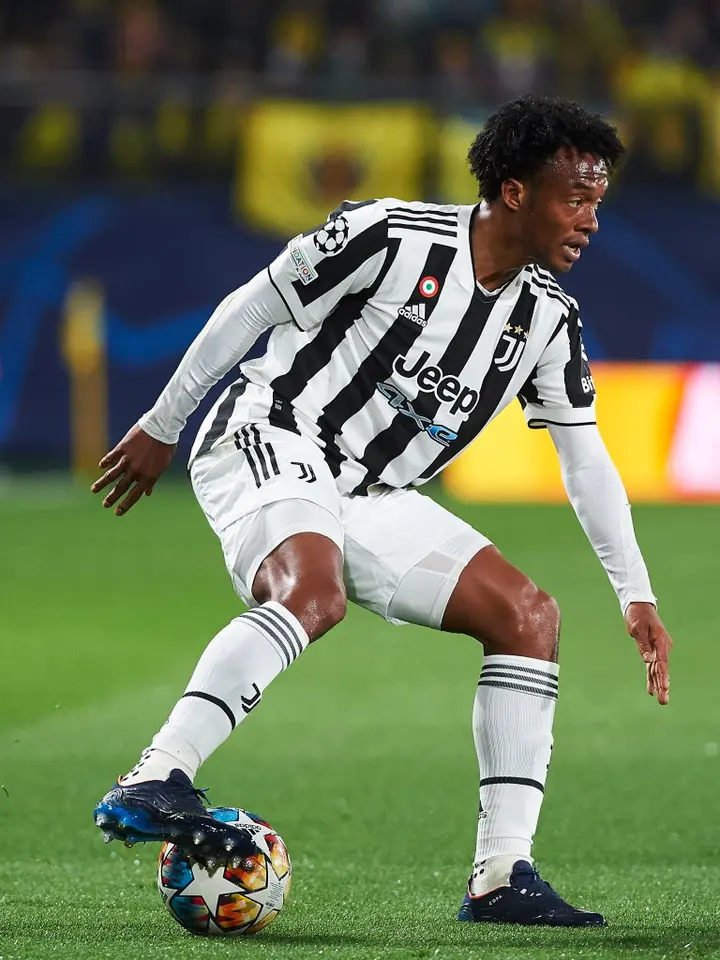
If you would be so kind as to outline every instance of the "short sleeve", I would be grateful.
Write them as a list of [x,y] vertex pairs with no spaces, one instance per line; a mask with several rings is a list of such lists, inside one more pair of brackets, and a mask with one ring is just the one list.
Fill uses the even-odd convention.
[[285,249],[268,268],[270,279],[285,303],[296,325],[303,330],[311,329],[329,316],[344,296],[362,291],[373,284],[381,269],[387,252],[388,238],[387,215],[383,205],[375,201],[356,203],[347,201],[330,214],[326,223],[292,239]]
[[559,325],[530,376],[521,389],[519,396],[529,428],[542,429],[550,424],[565,425],[596,424],[595,407],[595,388],[582,338],[582,324],[574,306]]

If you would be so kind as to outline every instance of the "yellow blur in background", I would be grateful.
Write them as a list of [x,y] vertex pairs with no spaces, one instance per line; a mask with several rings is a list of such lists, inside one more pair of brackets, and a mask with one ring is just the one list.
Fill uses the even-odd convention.
[[[720,493],[720,427],[717,413],[720,396],[720,364],[622,364],[594,364],[593,373],[598,392],[597,409],[599,427],[633,501],[673,501],[717,498]],[[556,453],[547,430],[532,430],[527,427],[519,403],[507,408],[459,459],[453,462],[442,475],[445,487],[462,500],[557,502],[565,499]]]
[[248,117],[242,134],[252,146],[239,163],[236,185],[237,208],[256,228],[283,236],[298,233],[325,220],[329,211],[345,197],[395,196],[403,199],[420,194],[426,157],[426,144],[431,134],[430,117],[424,107],[362,104],[341,106],[297,101],[259,102]]

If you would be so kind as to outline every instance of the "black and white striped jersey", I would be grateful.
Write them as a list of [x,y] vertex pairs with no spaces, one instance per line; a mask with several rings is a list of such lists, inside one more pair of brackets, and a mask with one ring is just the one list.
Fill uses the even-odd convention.
[[222,396],[202,426],[191,457],[201,455],[248,423],[265,422],[306,435],[319,445],[342,493],[361,494],[377,482],[394,487],[423,484],[456,457],[514,397],[519,397],[529,425],[594,423],[594,386],[583,347],[577,306],[548,272],[535,265],[525,267],[501,289],[488,294],[476,282],[470,243],[470,226],[476,206],[451,206],[388,199],[341,205],[324,225],[292,240],[268,269],[268,277],[293,319],[273,327],[264,357],[241,364],[241,376]]

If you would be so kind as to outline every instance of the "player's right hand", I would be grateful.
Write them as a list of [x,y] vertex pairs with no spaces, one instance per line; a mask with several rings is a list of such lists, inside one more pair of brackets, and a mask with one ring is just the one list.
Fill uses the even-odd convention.
[[177,444],[166,444],[151,437],[141,429],[140,425],[135,425],[116,446],[101,459],[98,466],[109,469],[91,485],[91,491],[96,494],[114,482],[114,486],[103,500],[103,507],[110,508],[116,504],[115,515],[122,516],[144,495],[150,495],[158,478],[170,464],[176,449]]
[[670,677],[668,659],[673,643],[670,636],[658,615],[654,604],[646,602],[634,602],[629,604],[625,616],[628,633],[635,639],[638,649],[647,669],[647,693],[657,698],[658,703],[665,705],[669,702]]

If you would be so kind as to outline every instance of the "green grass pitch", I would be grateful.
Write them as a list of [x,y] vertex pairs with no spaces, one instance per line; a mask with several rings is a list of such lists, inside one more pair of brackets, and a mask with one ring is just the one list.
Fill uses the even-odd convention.
[[667,623],[676,637],[671,705],[661,709],[644,692],[643,668],[620,618],[615,599],[568,507],[455,506],[495,541],[508,557],[558,598],[564,611],[561,683],[552,767],[535,852],[544,875],[570,900],[607,913],[607,930],[567,931],[475,926],[454,921],[473,852],[478,776],[470,729],[471,706],[481,661],[480,648],[470,640],[412,627],[394,628],[358,608],[271,687],[261,705],[200,772],[214,802],[244,806],[262,813],[284,836],[294,861],[294,893],[283,915],[256,939],[209,941],[186,935],[164,911],[155,889],[156,846],[105,846],[91,819],[93,804],[132,762],[169,711],[207,640],[238,611],[219,550],[186,486],[167,483],[124,520],[113,519],[87,494],[33,490],[0,499],[0,956],[4,960],[206,958],[547,958],[720,956],[720,715],[717,587],[720,508],[636,507],[635,518]]

